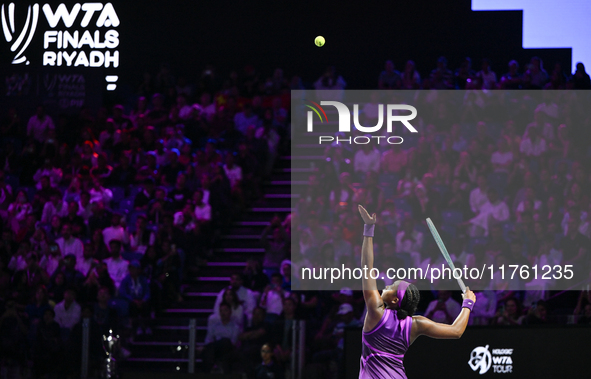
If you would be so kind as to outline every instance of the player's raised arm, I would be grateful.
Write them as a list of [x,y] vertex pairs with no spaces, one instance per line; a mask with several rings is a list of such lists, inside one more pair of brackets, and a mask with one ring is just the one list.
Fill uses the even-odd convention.
[[469,320],[469,316],[476,299],[474,293],[466,286],[466,293],[462,295],[464,300],[462,306],[462,310],[456,319],[451,325],[445,324],[437,323],[423,316],[414,316],[411,331],[411,344],[418,336],[423,335],[438,339],[458,339],[461,337],[465,330]]
[[[367,275],[363,275],[362,284],[363,292],[369,318],[381,317],[383,310],[383,308],[381,313],[379,308],[383,305],[383,301],[377,288],[376,280],[371,278],[370,272],[373,267],[374,256],[373,255],[373,234],[376,221],[377,221],[375,212],[371,217],[363,206],[359,205],[358,208],[365,224],[364,229],[364,237],[362,246],[361,263],[361,269],[368,273]],[[367,266],[367,270],[363,269]]]

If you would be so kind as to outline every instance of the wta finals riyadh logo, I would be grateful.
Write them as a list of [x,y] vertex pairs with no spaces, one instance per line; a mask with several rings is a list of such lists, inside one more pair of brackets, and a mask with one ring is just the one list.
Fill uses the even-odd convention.
[[[16,39],[9,49],[13,52],[20,48],[12,60],[12,64],[19,64],[24,62],[28,65],[30,63],[23,54],[29,45],[35,33],[37,25],[39,13],[39,4],[35,4],[32,6],[28,5],[27,17],[24,26]],[[8,5],[8,23],[7,20],[4,3],[2,6],[1,11],[2,27],[5,39],[9,44],[15,36],[16,38],[14,14],[15,6],[13,2]]]
[[[43,41],[43,51],[42,66],[74,66],[115,68],[119,67],[119,51],[113,50],[119,46],[119,33],[115,29],[121,24],[112,3],[92,3],[74,4],[70,9],[64,4],[59,4],[55,10],[48,4],[44,4],[42,8],[39,4],[29,5],[26,19],[22,28],[17,34],[15,18],[15,3],[1,6],[0,15],[4,37],[7,42],[11,44],[10,49],[15,55],[11,64],[31,63],[24,54],[29,46],[37,30],[42,29]],[[45,16],[49,29],[44,25],[38,25],[41,8]],[[96,27],[101,29],[89,30],[94,28],[90,23],[96,13]],[[79,19],[80,30],[73,24]]]
[[[389,144],[402,144],[403,138],[399,136],[371,135],[371,133],[379,132],[384,123],[384,104],[378,104],[378,120],[376,126],[364,126],[359,123],[359,104],[353,104],[353,124],[358,131],[367,134],[362,136],[344,138],[327,135],[323,136],[319,136],[319,145],[324,142],[333,143],[340,143],[347,142],[350,144],[368,144],[373,140],[380,144],[381,140],[385,140]],[[322,106],[334,106],[338,114],[338,130],[339,134],[351,132],[351,112],[347,105],[337,101],[321,101],[320,104],[309,100],[304,100],[313,105],[304,104],[312,110],[307,112],[307,132],[314,132],[314,114],[317,115],[321,123],[329,123],[326,113]],[[393,122],[400,122],[412,133],[419,133],[409,121],[417,117],[417,111],[415,107],[405,104],[386,104],[386,116],[387,134],[393,133]],[[406,115],[400,114],[400,111],[408,111],[411,113]]]

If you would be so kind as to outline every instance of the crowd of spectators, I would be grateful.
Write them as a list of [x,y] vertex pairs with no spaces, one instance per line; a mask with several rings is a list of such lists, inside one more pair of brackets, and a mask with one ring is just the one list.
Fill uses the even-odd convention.
[[[266,78],[249,66],[221,81],[212,67],[206,68],[194,85],[164,65],[154,76],[146,71],[133,103],[93,111],[85,108],[73,117],[47,113],[42,105],[30,119],[10,108],[1,125],[0,215],[3,221],[0,248],[0,329],[2,365],[24,366],[31,360],[38,376],[72,374],[79,368],[74,358],[71,365],[56,365],[70,349],[79,348],[81,317],[88,317],[100,334],[112,329],[130,338],[152,333],[148,320],[169,305],[181,300],[181,279],[194,274],[211,255],[216,234],[260,194],[262,181],[270,175],[278,153],[289,150],[289,89],[304,89],[300,77],[286,78],[279,68]],[[513,119],[507,113],[501,123],[478,117],[481,110],[499,102],[490,92],[467,92],[459,114],[444,99],[425,92],[420,97],[428,113],[417,118],[419,138],[406,134],[403,145],[331,145],[326,149],[324,162],[316,167],[294,211],[285,218],[274,217],[261,236],[264,259],[249,259],[243,275],[233,275],[230,285],[218,294],[201,353],[204,371],[236,369],[252,372],[254,377],[281,377],[291,358],[293,322],[307,320],[309,369],[316,373],[338,372],[342,362],[344,328],[363,324],[364,305],[360,293],[344,287],[339,291],[294,291],[291,284],[306,285],[291,273],[293,267],[359,266],[361,224],[356,209],[357,203],[378,214],[375,250],[379,268],[422,266],[434,260],[423,223],[426,216],[444,224],[454,257],[460,264],[513,262],[516,257],[527,264],[583,262],[590,249],[588,143],[575,134],[590,125],[572,91],[550,96],[535,104],[524,102],[524,111]],[[411,60],[400,73],[389,60],[378,80],[378,89],[590,89],[591,83],[581,63],[573,75],[566,75],[558,64],[549,75],[544,69],[540,58],[534,57],[524,71],[512,60],[507,73],[498,78],[487,59],[476,73],[468,57],[454,73],[443,56],[429,75],[421,76]],[[577,314],[582,323],[591,319],[588,290],[557,298],[549,287],[532,291],[500,290],[495,283],[479,283],[482,288],[496,288],[481,292],[470,323],[512,325],[553,323],[563,311]],[[459,311],[456,293],[423,291],[419,311],[440,322],[451,322]],[[313,85],[317,90],[346,89],[346,80],[331,66]],[[363,121],[377,119],[376,108],[370,102],[363,110]]]
[[[259,85],[249,78],[220,87],[212,87],[207,75],[192,86],[182,77],[175,78],[165,65],[154,78],[146,76],[132,102],[96,110],[84,109],[73,115],[56,114],[39,104],[34,115],[23,115],[13,107],[3,116],[1,125],[0,210],[0,367],[18,370],[31,366],[34,377],[76,377],[80,367],[78,352],[65,360],[66,355],[81,348],[81,319],[91,318],[91,334],[108,335],[110,331],[121,336],[123,356],[129,355],[126,343],[141,335],[153,334],[150,319],[158,317],[163,309],[183,300],[181,281],[199,274],[213,253],[213,245],[222,228],[260,196],[263,179],[268,177],[287,133],[289,88],[280,70],[275,72],[271,88]],[[99,343],[99,349],[91,349],[91,361],[95,369],[105,353]]]
[[[585,193],[589,190],[591,175],[587,161],[590,144],[573,136],[590,126],[591,120],[584,112],[587,94],[539,92],[537,96],[515,92],[504,99],[520,105],[517,114],[502,105],[504,97],[481,91],[468,91],[453,99],[416,92],[422,104],[421,113],[413,123],[421,126],[417,138],[403,131],[405,142],[400,145],[357,145],[333,143],[327,147],[321,164],[315,164],[293,212],[284,219],[274,217],[261,236],[265,253],[262,261],[250,259],[242,276],[234,275],[229,287],[219,293],[216,308],[227,316],[210,318],[204,355],[209,362],[218,362],[224,371],[257,363],[259,354],[273,354],[275,364],[289,367],[291,356],[291,330],[294,320],[307,320],[306,376],[342,375],[344,327],[359,327],[363,324],[364,308],[361,293],[346,287],[338,291],[318,291],[319,281],[305,283],[298,273],[302,267],[359,267],[362,229],[356,206],[360,204],[379,215],[374,247],[376,262],[382,274],[392,267],[424,267],[441,259],[423,221],[429,216],[439,225],[457,266],[480,264],[572,264],[579,267],[579,278],[589,272],[587,255],[591,249],[587,214],[591,210]],[[484,281],[470,283],[479,289],[477,305],[471,316],[470,325],[536,325],[589,322],[589,291],[553,291],[555,283]],[[498,79],[487,59],[479,72],[473,71],[468,57],[454,74],[443,57],[429,76],[422,79],[411,60],[400,74],[389,60],[379,77],[378,89],[513,89],[590,89],[591,83],[581,63],[574,75],[565,75],[558,64],[549,76],[536,56],[522,73],[516,61],[509,62],[509,72]],[[419,313],[443,323],[452,323],[461,309],[459,293],[423,290]],[[346,80],[331,66],[312,86],[317,90],[334,90],[335,100],[346,86]],[[378,118],[377,103],[387,101],[374,92],[359,116],[373,126]]]

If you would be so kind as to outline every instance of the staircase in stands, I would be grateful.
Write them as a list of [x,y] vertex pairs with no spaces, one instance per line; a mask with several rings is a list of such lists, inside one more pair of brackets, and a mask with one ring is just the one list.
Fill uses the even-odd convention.
[[[197,318],[196,346],[203,346],[207,327],[207,319],[212,312],[216,296],[229,282],[231,274],[243,272],[247,258],[252,257],[262,259],[264,251],[260,243],[260,235],[276,213],[283,218],[291,212],[291,157],[283,156],[278,159],[271,178],[264,186],[262,199],[257,201],[224,231],[214,247],[214,254],[209,260],[206,267],[200,270],[196,277],[183,280],[183,301],[164,311],[163,315],[152,321],[153,334],[136,337],[129,347],[131,355],[122,365],[122,371],[138,371],[187,372],[189,351],[189,319]],[[310,164],[301,162],[309,168],[303,167],[297,171],[301,184],[306,182]],[[195,371],[199,372],[201,360],[196,356]]]

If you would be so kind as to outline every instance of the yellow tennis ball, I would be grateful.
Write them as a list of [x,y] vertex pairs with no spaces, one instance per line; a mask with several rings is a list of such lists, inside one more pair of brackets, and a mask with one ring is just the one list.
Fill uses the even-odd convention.
[[321,47],[325,44],[325,38],[322,36],[317,36],[314,41],[316,46]]

